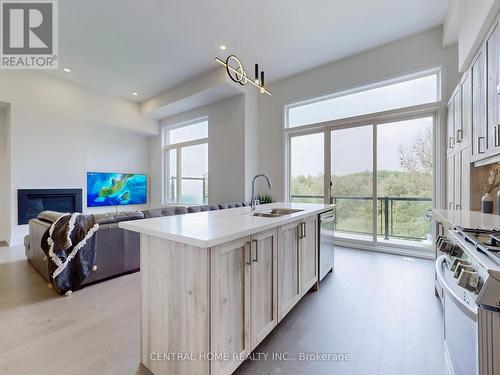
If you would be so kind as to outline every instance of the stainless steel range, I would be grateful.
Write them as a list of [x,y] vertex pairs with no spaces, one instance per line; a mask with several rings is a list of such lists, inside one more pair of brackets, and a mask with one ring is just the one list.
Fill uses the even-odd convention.
[[447,363],[451,374],[460,375],[500,375],[500,231],[490,231],[475,229],[467,229],[458,227],[450,231],[446,237],[438,237],[437,241],[438,257],[436,261],[436,291],[441,299],[444,309],[444,333]]

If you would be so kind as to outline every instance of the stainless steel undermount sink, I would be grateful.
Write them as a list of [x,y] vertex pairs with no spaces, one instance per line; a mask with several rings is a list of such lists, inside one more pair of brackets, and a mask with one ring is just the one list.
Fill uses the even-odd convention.
[[283,216],[283,215],[267,213],[261,212],[257,212],[259,213],[255,213],[251,216],[263,217],[274,218]]
[[253,216],[275,218],[303,211],[305,210],[299,209],[278,208],[276,208],[271,210],[254,213],[253,212]]
[[281,215],[287,215],[295,213],[305,211],[301,209],[296,209],[280,208],[276,208],[271,210],[271,214]]

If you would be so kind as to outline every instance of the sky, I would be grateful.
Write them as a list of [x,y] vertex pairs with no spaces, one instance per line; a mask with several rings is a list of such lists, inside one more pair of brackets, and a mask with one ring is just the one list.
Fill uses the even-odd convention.
[[438,89],[438,77],[436,73],[428,76],[362,91],[318,101],[309,104],[301,105],[290,108],[288,115],[288,126],[293,127],[346,118],[389,110],[407,107],[422,104],[434,102],[438,99],[439,94]]

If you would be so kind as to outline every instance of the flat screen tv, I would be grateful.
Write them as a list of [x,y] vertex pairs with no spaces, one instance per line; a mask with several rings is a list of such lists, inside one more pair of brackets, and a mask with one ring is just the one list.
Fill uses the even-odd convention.
[[87,207],[111,206],[144,204],[147,203],[147,176],[144,174],[105,173],[98,172],[87,172]]

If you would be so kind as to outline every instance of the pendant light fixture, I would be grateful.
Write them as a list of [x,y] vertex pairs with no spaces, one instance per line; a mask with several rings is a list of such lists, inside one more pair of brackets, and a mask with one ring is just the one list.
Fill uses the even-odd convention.
[[[260,93],[271,96],[271,94],[265,87],[265,75],[264,70],[260,71],[258,62],[254,66],[255,70],[254,75],[254,79],[249,79],[245,69],[240,59],[235,54],[231,54],[224,60],[217,57],[215,59],[218,63],[225,67],[227,74],[231,80],[242,85],[250,83],[259,89]],[[256,12],[256,27],[259,41],[261,44],[262,37],[263,19],[262,21],[263,13],[263,4],[262,0],[258,0],[257,3],[259,8]]]

